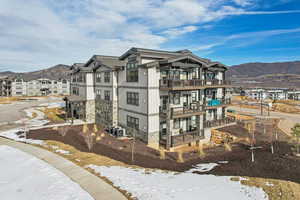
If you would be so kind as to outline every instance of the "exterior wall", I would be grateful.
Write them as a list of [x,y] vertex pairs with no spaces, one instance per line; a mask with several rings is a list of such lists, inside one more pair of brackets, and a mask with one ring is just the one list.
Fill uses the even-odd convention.
[[27,90],[26,82],[24,82],[23,80],[19,82],[14,81],[13,83],[12,81],[12,96],[25,96],[27,95],[27,91],[26,88]]
[[[69,95],[70,93],[70,84],[67,80],[65,84],[62,81],[58,81],[46,79],[39,79],[35,80],[18,82],[16,80],[12,82],[12,89],[11,87],[12,92],[12,96],[34,96],[53,95]],[[49,93],[42,92],[41,89],[47,89]],[[50,83],[41,84],[46,81]]]

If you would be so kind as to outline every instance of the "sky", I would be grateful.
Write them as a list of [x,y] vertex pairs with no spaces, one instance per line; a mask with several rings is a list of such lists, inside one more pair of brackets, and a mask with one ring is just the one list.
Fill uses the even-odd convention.
[[0,71],[14,71],[21,72],[37,70],[60,64],[70,65],[79,62],[85,62],[93,55],[114,55],[119,56],[132,47],[149,48],[174,51],[184,49],[189,49],[198,56],[221,62],[227,66],[251,62],[274,62],[300,60],[300,0],[0,0]]

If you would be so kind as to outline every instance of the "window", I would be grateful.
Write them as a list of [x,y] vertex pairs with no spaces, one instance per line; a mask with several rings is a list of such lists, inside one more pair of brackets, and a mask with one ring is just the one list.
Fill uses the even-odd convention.
[[127,104],[132,105],[139,106],[139,93],[133,92],[127,92]]
[[96,82],[100,83],[101,81],[101,73],[96,73]]
[[79,88],[73,87],[72,90],[72,94],[77,95],[79,95]]
[[104,99],[108,101],[110,101],[110,91],[104,91]]
[[139,129],[139,119],[134,117],[132,117],[128,115],[127,116],[127,126],[131,128],[138,129]]
[[179,129],[180,127],[180,119],[174,119],[173,129],[174,128],[175,129]]
[[104,75],[104,81],[105,83],[109,83],[110,81],[110,72],[105,72]]
[[138,71],[137,64],[135,63],[128,63],[126,67],[126,78],[127,82],[138,82]]
[[198,101],[197,100],[196,96],[197,98],[197,93],[196,92],[192,92],[192,96],[191,94],[192,98],[192,102]]
[[176,105],[176,104],[180,104],[180,93],[178,92],[174,93],[173,93],[171,98],[171,102]]
[[101,90],[100,89],[96,89],[96,95],[97,97],[101,97]]

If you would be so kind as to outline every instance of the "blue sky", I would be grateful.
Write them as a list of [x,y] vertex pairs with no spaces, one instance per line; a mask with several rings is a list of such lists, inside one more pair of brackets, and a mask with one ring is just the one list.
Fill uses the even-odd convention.
[[61,63],[70,65],[75,62],[86,62],[93,54],[119,55],[132,47],[150,48],[168,50],[190,49],[199,56],[222,62],[227,65],[231,65],[249,62],[272,62],[300,60],[300,0],[126,0],[26,0],[26,4],[21,0],[0,0],[0,71],[30,71],[52,66]]

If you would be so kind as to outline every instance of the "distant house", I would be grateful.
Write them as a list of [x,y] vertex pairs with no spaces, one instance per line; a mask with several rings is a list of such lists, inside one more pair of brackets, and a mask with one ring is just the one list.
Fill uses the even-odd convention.
[[126,129],[128,133],[133,129],[137,131],[137,136],[150,146],[157,147],[162,144],[167,148],[171,148],[198,142],[205,139],[209,139],[211,128],[223,126],[233,121],[226,116],[226,107],[230,102],[230,97],[226,91],[229,86],[229,82],[225,80],[225,73],[227,69],[223,64],[198,57],[188,50],[178,51],[166,51],[136,48],[132,48],[119,57],[95,55],[85,63],[78,63],[73,65],[71,79],[71,96],[66,99],[69,116],[108,127],[118,126]]

